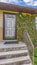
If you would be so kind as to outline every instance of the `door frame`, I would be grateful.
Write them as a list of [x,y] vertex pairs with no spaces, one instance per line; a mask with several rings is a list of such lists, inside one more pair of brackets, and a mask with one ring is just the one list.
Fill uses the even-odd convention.
[[[13,13],[3,12],[3,40],[16,40],[17,38],[17,14]],[[15,38],[13,39],[6,39],[5,36],[5,14],[7,14],[16,15],[16,19],[15,28]]]

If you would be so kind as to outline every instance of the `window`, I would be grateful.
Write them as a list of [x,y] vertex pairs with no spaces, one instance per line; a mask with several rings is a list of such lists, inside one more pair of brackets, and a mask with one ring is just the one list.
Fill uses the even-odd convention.
[[4,37],[6,39],[15,39],[16,37],[16,15],[14,14],[10,14],[6,13],[5,12],[4,17],[5,25],[4,23],[5,27],[4,26],[5,29],[4,34],[5,32]]
[[37,17],[35,17],[35,21],[36,29],[37,31]]

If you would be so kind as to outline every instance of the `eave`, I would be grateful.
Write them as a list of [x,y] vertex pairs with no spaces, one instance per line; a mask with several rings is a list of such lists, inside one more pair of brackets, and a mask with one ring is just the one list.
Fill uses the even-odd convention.
[[5,3],[0,2],[0,10],[7,10],[19,12],[31,13],[32,14],[37,14],[37,9],[33,8],[29,8],[24,6],[19,6],[11,4]]

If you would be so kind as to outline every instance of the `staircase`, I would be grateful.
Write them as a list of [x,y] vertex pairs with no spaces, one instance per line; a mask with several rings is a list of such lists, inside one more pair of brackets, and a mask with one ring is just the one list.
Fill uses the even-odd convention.
[[32,62],[30,58],[28,49],[25,43],[21,42],[19,42],[16,44],[17,43],[11,44],[7,44],[1,43],[0,46],[0,65],[32,65]]

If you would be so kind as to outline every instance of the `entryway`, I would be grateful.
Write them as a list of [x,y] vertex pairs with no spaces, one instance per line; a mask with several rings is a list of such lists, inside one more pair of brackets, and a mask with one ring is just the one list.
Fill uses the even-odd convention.
[[5,13],[4,12],[4,16],[2,17],[4,17],[3,30],[4,30],[3,33],[3,39],[6,40],[12,40],[16,39],[16,15],[15,14]]

